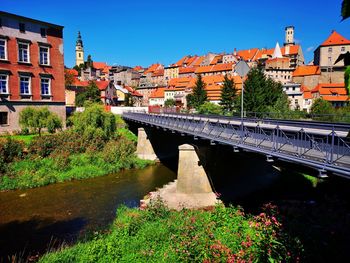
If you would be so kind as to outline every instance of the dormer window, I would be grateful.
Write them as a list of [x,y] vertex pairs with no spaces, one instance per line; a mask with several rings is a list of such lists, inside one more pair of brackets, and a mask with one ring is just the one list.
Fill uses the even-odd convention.
[[42,28],[40,29],[41,37],[46,38],[47,36],[47,32],[46,28]]
[[25,24],[23,23],[19,23],[19,30],[21,33],[25,33]]

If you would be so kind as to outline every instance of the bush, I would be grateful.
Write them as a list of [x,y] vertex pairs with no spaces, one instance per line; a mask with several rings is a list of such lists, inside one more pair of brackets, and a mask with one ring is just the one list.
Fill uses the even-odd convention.
[[99,135],[103,135],[104,139],[110,139],[114,134],[116,130],[116,118],[112,113],[104,111],[103,106],[95,104],[93,104],[85,108],[84,112],[75,112],[71,119],[73,124],[73,130],[79,134],[81,134],[87,138],[91,137],[95,133],[99,133]]
[[61,128],[62,128],[62,123],[59,117],[54,113],[49,111],[47,107],[36,108],[32,107],[28,107],[26,108],[20,112],[20,117],[19,122],[21,126],[24,131],[30,130],[35,133],[41,134],[42,129],[46,128],[50,131],[48,132],[54,133],[56,129]]
[[105,162],[110,163],[117,163],[124,164],[129,161],[130,161],[130,158],[136,150],[133,142],[124,137],[121,137],[117,140],[112,140],[107,143],[104,147],[102,154],[102,156]]
[[15,160],[20,159],[23,157],[24,144],[22,141],[14,140],[9,137],[5,139],[1,138],[0,139],[0,173],[4,173],[6,171],[7,165]]
[[211,114],[218,115],[222,114],[222,107],[213,103],[209,102],[205,102],[205,103],[200,106],[199,105],[198,112],[200,114]]

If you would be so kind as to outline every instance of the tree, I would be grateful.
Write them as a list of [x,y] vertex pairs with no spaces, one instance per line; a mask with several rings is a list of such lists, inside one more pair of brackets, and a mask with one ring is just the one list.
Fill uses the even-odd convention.
[[188,106],[191,107],[198,109],[200,105],[207,101],[207,93],[205,89],[206,84],[204,83],[200,74],[198,74],[197,77],[196,84],[195,82],[195,87],[193,88],[193,92],[190,97],[189,95],[185,98],[189,98],[187,101]]
[[81,65],[77,65],[72,68],[76,70],[77,70],[79,74],[80,77],[81,75],[81,71],[86,69],[85,64],[83,63],[79,64]]
[[19,122],[22,128],[23,129],[27,129],[31,130],[31,131],[39,134],[40,137],[42,129],[47,128],[50,133],[53,133],[58,129],[62,128],[62,123],[59,117],[54,113],[50,111],[49,111],[47,107],[41,108],[28,107],[26,108],[20,112],[20,115]]
[[210,102],[206,102],[199,106],[198,111],[201,114],[209,114],[220,115],[222,112],[222,107],[213,103]]
[[86,63],[85,68],[89,68],[89,67],[93,68],[93,61],[90,54],[89,54],[87,58],[87,59]]
[[172,107],[176,105],[176,103],[174,99],[168,99],[164,102],[164,106],[167,107]]
[[[247,78],[244,84],[244,109],[245,111],[258,113],[261,117],[263,113],[268,111],[268,106],[273,106],[283,93],[282,84],[271,79],[266,77],[261,67],[250,69]],[[239,105],[236,105],[238,110]]]
[[86,105],[84,112],[75,112],[71,118],[73,125],[73,130],[81,134],[87,138],[93,138],[97,135],[107,139],[115,133],[116,129],[116,120],[115,116],[111,113],[105,111],[102,105],[90,103]]
[[224,80],[223,87],[222,87],[220,104],[223,108],[224,112],[232,112],[234,108],[235,97],[236,95],[236,90],[234,80],[233,78],[229,78],[228,75],[225,75]]
[[350,0],[343,0],[341,10],[341,14],[343,19],[341,20],[344,20],[350,17]]
[[331,104],[331,103],[321,98],[317,98],[313,103],[311,107],[311,113],[313,116],[314,114],[313,119],[327,121],[332,121],[333,119],[334,109]]
[[82,92],[77,94],[76,99],[76,106],[80,107],[84,106],[85,101],[89,101],[93,103],[101,103],[100,91],[97,86],[95,81],[89,81],[89,83],[85,90],[85,91]]
[[74,83],[74,74],[69,71],[66,68],[65,71],[65,87],[72,86]]
[[126,93],[125,96],[125,106],[133,106],[134,104],[134,100],[131,94],[130,93]]
[[288,98],[287,94],[283,93],[276,101],[274,105],[268,107],[268,112],[271,113],[273,118],[290,118],[293,112],[289,107],[290,102]]

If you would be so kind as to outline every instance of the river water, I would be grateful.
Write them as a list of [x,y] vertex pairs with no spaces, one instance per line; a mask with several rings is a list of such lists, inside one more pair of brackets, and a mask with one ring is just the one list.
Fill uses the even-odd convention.
[[47,247],[56,247],[63,241],[67,243],[74,242],[76,238],[99,228],[106,228],[115,218],[117,207],[122,204],[132,207],[138,206],[140,200],[148,193],[175,179],[176,174],[164,165],[154,165],[141,170],[126,170],[117,174],[78,181],[66,182],[33,189],[4,192],[0,193],[0,262],[8,262],[8,255],[15,255],[24,259],[27,255],[43,254]]

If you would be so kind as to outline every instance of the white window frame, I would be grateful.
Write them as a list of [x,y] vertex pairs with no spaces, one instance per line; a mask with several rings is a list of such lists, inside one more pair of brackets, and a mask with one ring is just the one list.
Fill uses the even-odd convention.
[[[39,45],[39,64],[42,65],[49,66],[50,64],[50,48],[47,46]],[[47,49],[47,64],[42,63],[41,58],[41,48],[46,49]]]
[[[45,97],[46,95],[46,97],[51,96],[51,78],[45,77],[41,77],[40,80],[40,88],[41,96]],[[48,94],[43,94],[42,83],[43,83],[42,81],[44,80],[48,80]]]
[[7,53],[7,39],[2,37],[0,37],[0,40],[3,40],[4,42],[4,53],[5,57],[3,58],[0,57],[0,60],[7,60],[8,59],[7,56],[8,58]]
[[[17,48],[18,46],[18,62],[23,63],[30,63],[30,43],[18,41]],[[27,61],[20,60],[20,45],[26,45],[27,47]]]
[[9,81],[8,74],[6,74],[0,73],[0,77],[5,77],[6,79],[6,89],[5,93],[1,90],[0,89],[0,94],[3,95],[8,95],[9,93]]
[[[20,89],[19,91],[21,96],[30,96],[32,95],[31,88],[31,76],[24,75],[20,75],[19,78],[19,89]],[[28,93],[22,93],[21,88],[21,78],[26,78],[30,79],[28,81]]]

